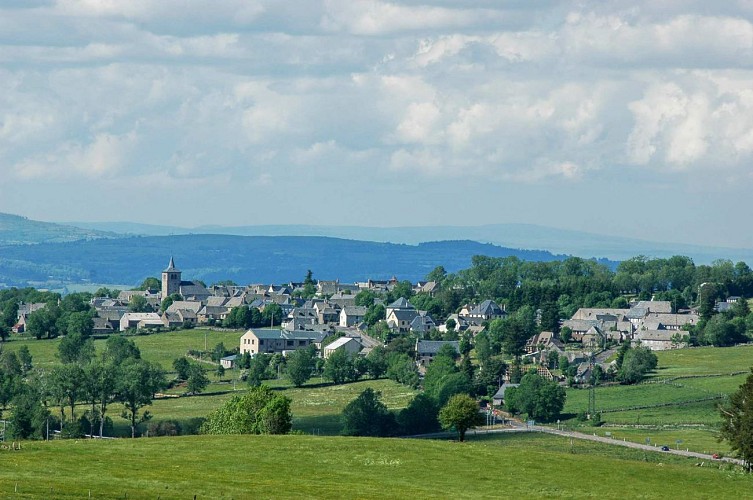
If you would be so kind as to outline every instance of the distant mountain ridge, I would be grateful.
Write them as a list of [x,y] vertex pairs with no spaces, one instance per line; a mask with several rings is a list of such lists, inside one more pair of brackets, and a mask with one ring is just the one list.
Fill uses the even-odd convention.
[[90,239],[120,237],[113,232],[77,227],[73,226],[32,220],[25,217],[11,214],[0,213],[0,245],[20,245],[44,243],[56,243]]
[[[369,242],[323,237],[289,237],[213,235],[179,235],[87,240],[74,242],[0,247],[0,284],[20,286],[31,285],[40,286],[77,283],[129,283],[136,285],[149,276],[158,276],[173,256],[185,279],[202,279],[208,283],[229,279],[241,284],[258,283],[280,283],[303,279],[310,268],[318,279],[339,279],[345,283],[369,279],[388,279],[393,276],[415,282],[422,279],[437,266],[442,265],[449,273],[468,268],[474,255],[497,257],[515,256],[528,261],[549,261],[568,257],[544,251],[518,250],[470,241],[449,241],[422,243],[415,245]],[[615,262],[602,261],[614,267]]]
[[141,235],[218,234],[246,236],[319,236],[401,244],[416,244],[429,241],[467,240],[507,247],[531,250],[542,249],[558,254],[574,255],[584,258],[601,257],[614,260],[623,260],[639,255],[664,258],[676,255],[687,255],[699,264],[708,264],[721,257],[736,261],[744,260],[753,265],[753,249],[742,249],[658,242],[527,224],[497,224],[474,226],[437,226],[391,227],[288,225],[229,226],[207,225],[190,228],[174,226],[160,226],[125,222],[103,223],[74,223],[70,224],[87,229]]

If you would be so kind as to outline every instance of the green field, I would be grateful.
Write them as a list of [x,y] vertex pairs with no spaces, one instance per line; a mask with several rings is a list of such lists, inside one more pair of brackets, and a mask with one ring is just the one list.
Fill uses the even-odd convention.
[[[720,419],[718,406],[724,399],[695,402],[693,400],[732,393],[743,383],[748,374],[733,374],[748,371],[753,363],[753,346],[740,346],[731,348],[714,348],[710,347],[657,352],[660,367],[646,379],[658,382],[628,386],[614,385],[597,387],[595,391],[596,408],[605,424],[603,428],[588,427],[573,417],[588,408],[588,389],[568,389],[564,413],[566,425],[579,431],[602,435],[609,431],[615,438],[642,443],[649,437],[652,443],[677,447],[676,440],[683,440],[681,447],[700,452],[729,452],[728,444],[717,442]],[[657,406],[638,409],[628,409],[637,406],[652,406]],[[658,406],[664,403],[675,403],[669,406]]]
[[[201,329],[190,329],[144,335],[127,336],[134,341],[141,351],[142,357],[150,361],[158,362],[168,371],[172,371],[172,363],[175,358],[186,355],[188,350],[204,350],[206,336],[206,345],[209,350],[222,341],[228,350],[239,346],[240,338],[244,332],[238,331],[217,331]],[[33,358],[34,366],[41,367],[51,366],[59,361],[56,356],[60,339],[47,339],[37,340],[32,337],[25,337],[13,336],[4,344],[4,348],[16,351],[23,345],[27,346]],[[103,350],[106,340],[98,339],[93,342],[98,351]]]
[[535,434],[477,436],[465,444],[447,441],[297,436],[199,436],[129,440],[89,440],[24,443],[21,451],[1,451],[3,466],[0,471],[0,496],[11,498],[276,498],[487,498],[496,497],[531,498],[553,497],[578,498],[745,498],[751,493],[753,478],[716,462],[710,467],[696,467],[694,459],[578,441],[571,444],[567,438]]

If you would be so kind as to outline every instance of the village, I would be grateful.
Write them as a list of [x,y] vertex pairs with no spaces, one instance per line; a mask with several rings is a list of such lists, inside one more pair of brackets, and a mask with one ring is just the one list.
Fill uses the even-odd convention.
[[[287,354],[313,345],[324,359],[340,349],[352,356],[365,356],[373,349],[398,336],[410,334],[415,340],[415,362],[420,374],[445,344],[458,352],[460,339],[464,337],[471,341],[494,321],[508,316],[505,306],[490,299],[462,306],[458,312],[445,318],[433,318],[429,312],[417,309],[404,296],[385,304],[383,297],[401,283],[395,278],[342,284],[338,280],[245,285],[216,284],[208,287],[198,280],[185,281],[172,257],[161,275],[161,289],[123,290],[115,297],[93,297],[90,304],[95,311],[92,334],[101,336],[119,332],[157,331],[226,325],[234,309],[263,312],[274,308],[279,316],[277,325],[273,314],[269,325],[250,328],[241,337],[235,354],[223,358],[221,363],[230,369],[242,354]],[[614,369],[614,359],[608,360],[615,347],[627,341],[640,344],[652,350],[680,349],[688,346],[687,330],[698,323],[700,317],[696,309],[674,310],[672,302],[664,300],[635,300],[626,308],[579,308],[571,318],[561,320],[560,332],[540,331],[526,340],[522,361],[536,366],[539,374],[549,380],[565,381],[565,377],[554,375],[552,359],[565,358],[572,374],[571,383],[586,383],[597,365],[605,374]],[[14,333],[24,333],[29,315],[45,307],[45,303],[21,303],[18,308],[18,320],[12,329]],[[432,295],[437,287],[436,281],[411,283],[412,293]],[[374,298],[371,307],[357,305],[359,292],[367,291]],[[717,311],[724,312],[740,299],[732,296],[714,306]],[[377,321],[388,334],[386,338],[376,338],[368,332]],[[374,306],[382,306],[383,316],[366,320]],[[302,298],[308,287],[313,287],[313,298]],[[504,377],[507,383],[511,376],[507,373]]]

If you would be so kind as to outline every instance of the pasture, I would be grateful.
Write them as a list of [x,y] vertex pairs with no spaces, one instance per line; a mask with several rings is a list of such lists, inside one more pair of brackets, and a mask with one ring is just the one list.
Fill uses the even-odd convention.
[[497,497],[528,498],[555,497],[578,498],[743,498],[749,494],[753,480],[728,465],[695,466],[696,460],[587,442],[571,442],[563,437],[533,434],[471,436],[467,443],[434,440],[382,439],[303,436],[195,436],[166,438],[24,442],[20,451],[1,450],[3,466],[0,470],[0,496],[18,498],[371,498],[474,498]]

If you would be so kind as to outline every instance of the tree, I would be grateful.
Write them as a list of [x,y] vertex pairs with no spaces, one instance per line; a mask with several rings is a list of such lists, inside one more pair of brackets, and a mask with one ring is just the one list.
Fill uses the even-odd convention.
[[140,351],[133,341],[124,337],[118,336],[113,336],[108,338],[105,345],[105,349],[103,353],[103,359],[111,362],[117,366],[129,359],[140,359],[141,357]]
[[743,460],[748,473],[753,467],[753,368],[745,381],[730,397],[727,404],[719,407],[722,420],[720,435],[722,439],[728,442],[732,451]]
[[160,308],[160,312],[164,313],[174,302],[182,300],[182,296],[178,293],[174,293],[164,298],[161,302]]
[[18,349],[17,356],[20,364],[21,370],[23,375],[25,375],[33,368],[32,361],[32,356],[27,346],[23,345],[22,347]]
[[450,398],[446,405],[441,408],[438,418],[442,428],[449,430],[453,428],[457,431],[458,435],[459,441],[464,441],[467,430],[482,424],[482,417],[479,411],[479,406],[477,402],[467,394],[456,394]]
[[187,391],[192,394],[197,394],[203,391],[209,384],[209,380],[206,374],[205,368],[198,364],[194,363],[190,365],[187,380]]
[[622,363],[617,376],[619,381],[624,384],[634,384],[642,380],[645,374],[656,368],[658,361],[656,354],[646,347],[638,346],[627,350],[623,358]]
[[62,338],[58,346],[58,356],[62,363],[67,364],[73,363],[82,364],[88,363],[95,356],[95,350],[93,340],[79,333],[71,333]]
[[43,439],[45,436],[45,427],[49,413],[42,403],[43,398],[38,387],[31,384],[24,384],[16,394],[13,400],[14,411],[10,420],[10,425],[8,431],[10,437],[17,439]]
[[417,368],[413,360],[408,355],[401,353],[394,352],[388,355],[388,366],[386,374],[388,378],[413,388],[417,387],[419,383],[419,376]]
[[258,386],[262,384],[262,381],[268,378],[268,372],[273,357],[267,354],[258,353],[250,360],[247,378],[249,385],[254,386]]
[[187,380],[189,376],[190,368],[191,364],[187,358],[182,356],[173,360],[173,367],[176,372],[178,380]]
[[351,381],[356,380],[356,373],[353,361],[348,353],[342,349],[338,349],[331,353],[325,362],[323,376],[327,379],[331,380],[334,384],[340,384]]
[[94,413],[95,401],[97,405],[99,424],[99,436],[103,437],[106,415],[109,404],[115,400],[117,394],[118,384],[120,377],[119,365],[103,356],[103,357],[88,365],[84,368],[85,372],[85,376],[84,381],[87,394],[91,400],[92,408],[92,423]]
[[424,393],[418,393],[411,401],[407,407],[400,411],[397,418],[400,428],[402,434],[411,435],[435,432],[440,429],[438,418],[439,407],[433,399]]
[[315,366],[315,357],[316,359],[315,348],[312,346],[306,349],[299,349],[291,353],[287,357],[286,372],[288,377],[295,387],[300,387],[310,379]]
[[87,311],[85,312],[73,312],[68,314],[67,318],[66,335],[78,334],[85,338],[92,336],[94,324],[91,313]]
[[376,346],[367,354],[366,359],[368,362],[367,374],[374,379],[378,379],[385,375],[388,365],[386,352],[382,346]]
[[59,309],[48,304],[45,308],[32,312],[27,318],[27,328],[37,339],[41,339],[45,335],[49,338],[57,337],[59,331],[57,323],[60,316]]
[[50,391],[53,397],[60,407],[61,413],[61,431],[65,420],[65,415],[64,410],[66,406],[70,407],[70,422],[76,421],[75,412],[75,403],[83,396],[84,372],[82,368],[76,364],[64,364],[54,367],[50,375]]
[[144,296],[140,295],[133,295],[130,300],[128,306],[128,311],[137,313],[152,312],[152,308],[151,307]]
[[508,388],[505,393],[505,404],[511,411],[525,413],[532,419],[547,422],[556,419],[563,409],[566,396],[565,389],[553,381],[549,381],[539,375],[534,370],[523,376],[519,386]]
[[150,290],[154,290],[158,291],[161,290],[161,284],[162,286],[161,280],[155,277],[147,277],[142,283],[136,290],[143,291]]
[[367,388],[345,407],[342,414],[343,426],[342,434],[348,436],[387,436],[393,434],[396,426],[396,422],[394,416],[380,399],[381,393],[370,388]]
[[289,432],[292,427],[292,416],[290,412],[290,398],[274,393],[269,387],[263,385],[258,387],[252,387],[244,396],[234,396],[219,408],[208,415],[207,419],[200,429],[203,434],[284,434]]
[[211,353],[211,357],[212,361],[219,363],[221,359],[227,355],[227,351],[224,345],[221,341],[220,343],[216,344],[213,349]]
[[302,296],[303,298],[308,299],[314,297],[316,293],[316,285],[312,277],[312,271],[307,269],[307,273],[304,282]]
[[136,434],[136,427],[139,423],[150,419],[148,411],[140,415],[139,412],[144,406],[151,405],[154,394],[165,386],[164,371],[157,365],[140,359],[130,358],[120,368],[116,388],[116,399],[124,404],[124,410],[122,416],[130,422],[132,439]]

